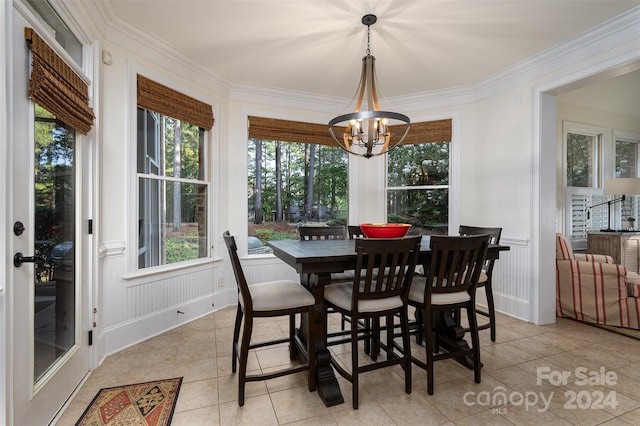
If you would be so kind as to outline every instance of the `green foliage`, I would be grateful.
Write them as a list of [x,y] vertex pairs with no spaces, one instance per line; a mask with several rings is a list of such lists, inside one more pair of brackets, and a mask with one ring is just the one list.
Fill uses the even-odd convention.
[[179,262],[199,258],[198,247],[198,237],[196,236],[185,235],[181,237],[169,237],[165,240],[166,256],[167,264]]
[[[316,145],[314,160],[312,206],[306,206],[309,170],[308,145],[303,143],[285,142],[280,144],[281,148],[281,196],[282,216],[284,220],[294,221],[297,208],[300,219],[304,220],[306,210],[313,212],[320,206],[327,209],[330,217],[336,212],[347,211],[347,186],[348,182],[347,163],[347,154],[341,148]],[[264,140],[258,145],[262,147],[261,188],[256,187],[256,141],[250,140],[248,146],[248,181],[247,194],[249,201],[249,216],[251,221],[254,213],[255,192],[260,191],[262,202],[262,217],[269,222],[274,219],[277,207],[277,189],[275,155],[277,142]]]
[[567,133],[567,186],[583,187],[587,187],[591,185],[590,181],[593,174],[592,166],[594,161],[591,161],[593,137],[574,133]]
[[35,146],[34,177],[36,218],[37,217],[35,233],[37,241],[51,241],[55,243],[66,241],[73,241],[75,213],[75,132],[42,107],[35,104],[35,123],[34,130]]
[[259,238],[260,240],[264,242],[264,241],[273,240],[273,236],[275,232],[274,230],[270,229],[256,229],[255,232],[255,236]]

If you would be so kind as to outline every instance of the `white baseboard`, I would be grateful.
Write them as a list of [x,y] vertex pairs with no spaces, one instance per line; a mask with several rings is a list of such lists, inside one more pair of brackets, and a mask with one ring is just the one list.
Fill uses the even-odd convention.
[[115,353],[172,329],[178,327],[215,311],[212,300],[214,300],[211,295],[207,295],[180,305],[174,306],[165,310],[156,312],[110,328],[105,329],[101,336],[104,353],[108,355]]

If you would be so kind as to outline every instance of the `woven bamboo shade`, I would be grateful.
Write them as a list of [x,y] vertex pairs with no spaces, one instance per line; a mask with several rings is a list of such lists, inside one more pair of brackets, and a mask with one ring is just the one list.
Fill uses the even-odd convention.
[[44,40],[31,28],[25,28],[25,39],[32,52],[32,67],[29,84],[28,97],[52,113],[60,120],[83,134],[87,134],[91,129],[95,117],[92,109],[89,105],[88,86]]
[[254,139],[273,140],[333,146],[336,146],[325,124],[319,124],[277,119],[249,116],[249,137]]
[[141,75],[137,75],[137,105],[142,108],[148,109],[179,120],[181,120],[208,130],[213,127],[214,121],[212,106],[188,96],[151,80]]
[[451,142],[452,134],[452,119],[444,119],[442,120],[429,121],[423,122],[411,123],[410,129],[402,143],[403,145],[412,144],[417,144],[439,142]]
[[[249,116],[249,138],[255,139],[272,140],[336,146],[334,139],[330,136],[327,125],[277,119]],[[451,142],[451,119],[413,123],[402,144],[416,144],[434,142]]]

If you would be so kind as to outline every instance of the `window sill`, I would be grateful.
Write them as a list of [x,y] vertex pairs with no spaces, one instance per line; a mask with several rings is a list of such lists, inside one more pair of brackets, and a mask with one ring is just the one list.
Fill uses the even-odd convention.
[[133,273],[124,274],[121,278],[125,281],[127,286],[134,286],[143,284],[160,279],[165,279],[183,275],[190,273],[213,269],[214,265],[222,261],[222,258],[206,258],[178,264],[161,266],[139,270]]

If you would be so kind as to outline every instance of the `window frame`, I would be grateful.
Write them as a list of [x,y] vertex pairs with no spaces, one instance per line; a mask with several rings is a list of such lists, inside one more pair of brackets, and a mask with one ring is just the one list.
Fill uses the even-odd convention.
[[[615,165],[615,146],[609,142],[607,127],[569,121],[562,121],[562,185],[564,197],[564,224],[565,234],[569,238],[574,249],[586,249],[586,234],[592,230],[589,225],[590,219],[585,217],[588,212],[591,217],[590,206],[583,210],[574,209],[574,198],[586,197],[586,202],[592,205],[601,203],[603,192],[603,188],[605,176],[613,176]],[[592,186],[584,187],[568,186],[568,133],[579,134],[596,138],[593,160],[595,164],[592,165],[594,176]],[[574,235],[574,221],[585,223],[585,231],[578,235]],[[601,220],[598,220],[596,226],[601,225]],[[615,216],[615,207],[611,214]],[[577,217],[574,212],[578,213]]]
[[[387,183],[385,186],[385,214],[388,218],[389,212],[386,207],[388,207],[388,198],[391,191],[403,191],[420,190],[424,191],[435,190],[447,190],[447,197],[448,201],[447,210],[447,225],[446,234],[448,234],[451,227],[451,185],[452,175],[451,171],[452,167],[452,141],[443,141],[440,143],[444,143],[448,144],[448,165],[447,169],[448,181],[448,185],[414,185],[388,186],[389,178],[388,174],[389,172],[389,154],[386,155],[385,168],[386,172],[385,174]],[[423,145],[437,142],[425,142],[422,144],[411,144],[414,145]],[[402,149],[404,145],[394,148],[394,150]]]
[[[136,285],[146,281],[136,281],[152,275],[164,274],[168,277],[181,273],[186,268],[197,270],[209,268],[211,263],[215,261],[213,237],[216,233],[218,228],[218,217],[213,214],[214,206],[219,206],[218,183],[216,176],[219,160],[216,154],[218,149],[213,142],[218,138],[218,131],[215,125],[210,129],[204,129],[203,145],[204,171],[204,181],[207,186],[206,195],[207,247],[207,255],[196,259],[143,268],[138,268],[138,249],[139,245],[138,226],[139,204],[139,174],[137,170],[137,116],[138,112],[137,91],[137,78],[138,74],[183,94],[212,105],[214,117],[217,116],[217,105],[213,102],[202,97],[200,92],[197,93],[173,79],[168,79],[136,64],[130,64],[128,68],[129,108],[129,142],[127,146],[128,191],[127,222],[127,240],[120,250],[126,252],[127,264],[127,273],[122,276],[128,285]],[[105,247],[105,251],[117,251],[118,247]]]
[[[594,148],[593,157],[594,164],[592,165],[594,174],[592,186],[581,188],[602,188],[604,181],[603,176],[606,176],[608,171],[606,154],[611,155],[611,150],[607,151],[605,147],[607,146],[607,129],[603,127],[568,121],[563,121],[563,128],[562,132],[563,142],[563,176],[562,181],[564,187],[569,187],[568,182],[568,135],[569,133],[595,137],[596,141]],[[615,161],[615,150],[614,152],[613,161]],[[612,169],[609,174],[613,174]]]

